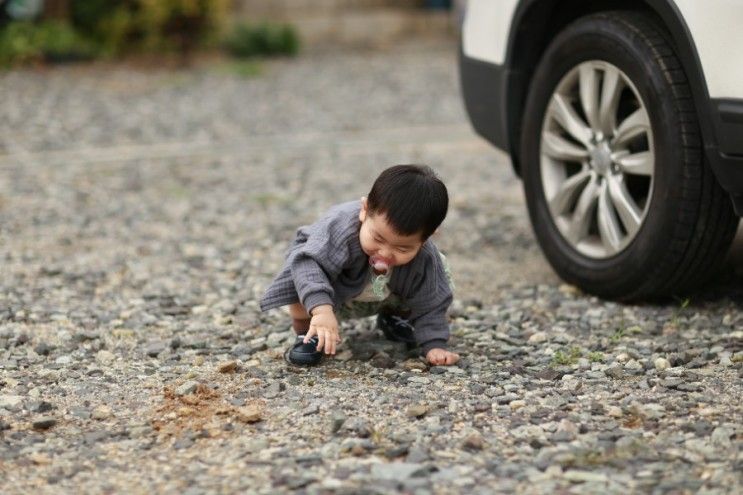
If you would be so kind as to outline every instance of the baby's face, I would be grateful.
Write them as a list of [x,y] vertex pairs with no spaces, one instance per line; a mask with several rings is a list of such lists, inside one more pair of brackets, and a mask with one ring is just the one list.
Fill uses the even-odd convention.
[[384,214],[369,214],[363,204],[359,217],[361,222],[360,235],[360,241],[363,252],[370,258],[370,262],[378,271],[383,272],[392,267],[408,264],[417,255],[423,244],[420,234],[415,234],[407,236],[398,234],[388,222]]

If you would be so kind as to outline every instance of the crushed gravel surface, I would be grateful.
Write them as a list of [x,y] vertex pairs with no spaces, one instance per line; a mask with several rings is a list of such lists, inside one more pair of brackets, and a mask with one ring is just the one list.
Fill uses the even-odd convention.
[[[457,88],[455,47],[424,43],[393,51],[322,54],[263,64],[260,75],[248,79],[214,63],[177,71],[92,66],[0,74],[0,387],[0,477],[3,493],[396,493],[584,493],[730,494],[743,491],[743,285],[739,266],[728,264],[727,274],[699,294],[637,306],[601,301],[561,282],[542,258],[528,224],[520,184],[504,157],[470,131]],[[257,298],[278,269],[292,232],[334,203],[363,196],[383,167],[406,162],[430,163],[450,186],[451,212],[436,240],[452,264],[458,291],[451,312],[453,348],[463,356],[457,367],[428,367],[414,352],[384,340],[373,319],[343,322],[340,354],[309,370],[288,366],[281,355],[292,338],[286,313],[259,313]]]

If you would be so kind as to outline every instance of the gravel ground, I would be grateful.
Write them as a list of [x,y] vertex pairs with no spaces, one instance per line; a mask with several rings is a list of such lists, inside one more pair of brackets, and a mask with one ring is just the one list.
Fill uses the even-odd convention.
[[[743,389],[743,284],[736,264],[707,290],[690,298],[644,305],[623,305],[599,300],[561,283],[543,260],[527,223],[520,187],[505,158],[471,134],[460,104],[452,46],[425,44],[389,52],[319,54],[263,65],[261,74],[248,79],[213,63],[175,72],[100,67],[11,72],[0,77],[0,260],[0,475],[3,493],[416,493],[740,493],[743,488]],[[362,196],[380,170],[391,164],[411,161],[431,164],[449,184],[453,207],[437,242],[452,262],[458,294],[451,311],[454,348],[464,357],[457,368],[427,367],[415,354],[383,340],[372,319],[343,323],[341,354],[311,370],[285,365],[281,355],[290,338],[288,317],[280,311],[260,314],[256,300],[279,266],[294,229],[336,202]]]

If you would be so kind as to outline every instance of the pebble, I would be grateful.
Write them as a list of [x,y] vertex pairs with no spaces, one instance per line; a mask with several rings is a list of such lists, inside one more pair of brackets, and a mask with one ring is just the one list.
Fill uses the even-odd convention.
[[112,408],[106,405],[101,405],[94,408],[91,415],[92,419],[99,420],[103,420],[108,419],[113,416],[113,412]]
[[522,408],[526,406],[526,402],[525,400],[517,399],[519,400],[514,400],[509,402],[508,404],[511,410],[514,411]]
[[109,351],[105,350],[100,350],[96,355],[96,361],[101,364],[106,365],[110,364],[117,358],[114,354]]
[[419,418],[425,415],[428,411],[428,407],[424,404],[416,404],[408,407],[406,413],[408,417],[415,418]]
[[21,407],[23,399],[21,396],[13,395],[0,395],[0,408],[12,411],[16,411]]
[[199,382],[190,380],[177,387],[175,391],[176,395],[182,396],[187,395],[194,393],[199,385]]
[[36,430],[46,430],[56,425],[58,420],[50,416],[42,416],[32,421],[32,427]]
[[221,373],[229,373],[234,372],[237,368],[237,363],[234,359],[229,361],[225,361],[217,364],[217,370]]
[[476,433],[472,433],[465,438],[462,445],[464,449],[475,450],[482,450],[485,446],[484,440],[480,434]]
[[260,421],[263,419],[263,414],[261,408],[255,405],[248,405],[238,409],[238,417],[240,421],[247,423],[252,423]]
[[663,371],[671,367],[670,363],[667,358],[660,357],[655,359],[654,364],[655,368],[660,371]]
[[163,342],[156,342],[148,345],[145,350],[145,354],[150,357],[158,357],[161,353],[165,351],[167,345]]
[[535,333],[531,335],[528,339],[528,343],[533,344],[539,344],[547,341],[548,340],[548,336],[546,332],[535,332]]

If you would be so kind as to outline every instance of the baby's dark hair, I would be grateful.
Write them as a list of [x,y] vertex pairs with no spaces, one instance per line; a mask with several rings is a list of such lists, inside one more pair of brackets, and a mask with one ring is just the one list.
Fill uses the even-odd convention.
[[447,188],[430,167],[423,165],[397,165],[384,170],[375,181],[367,198],[368,212],[372,214],[385,214],[388,222],[399,235],[410,235],[420,233],[424,241],[434,233],[446,216],[448,208],[448,195]]

